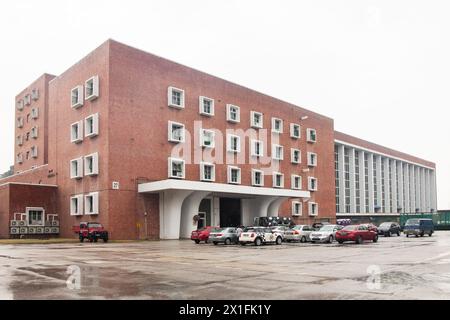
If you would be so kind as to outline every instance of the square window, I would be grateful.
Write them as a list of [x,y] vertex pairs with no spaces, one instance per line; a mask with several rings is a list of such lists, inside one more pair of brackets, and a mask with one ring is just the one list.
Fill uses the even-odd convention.
[[86,118],[85,121],[85,137],[92,137],[90,138],[97,136],[99,133],[99,114],[97,113]]
[[169,164],[168,166],[169,168],[169,174],[168,172],[169,178],[185,179],[185,161],[181,159],[173,158],[168,158]]
[[264,153],[263,152],[263,142],[259,140],[251,140],[251,155],[257,157],[262,157]]
[[185,127],[183,124],[175,122],[169,121],[168,124],[168,140],[171,142],[179,143],[185,141]]
[[316,153],[308,152],[308,166],[314,167],[317,166],[317,155]]
[[82,158],[78,158],[70,161],[70,178],[73,179],[81,179],[83,176],[83,160]]
[[264,174],[262,170],[260,170],[252,169],[252,185],[255,186],[264,186]]
[[98,215],[99,213],[99,193],[97,192],[93,192],[95,193],[92,193],[85,195],[85,215]]
[[84,166],[85,176],[91,176],[98,175],[99,173],[99,169],[98,162],[99,164],[98,157],[98,153],[93,153],[95,154],[88,155],[84,157]]
[[202,181],[211,181],[209,182],[215,181],[215,165],[211,163],[200,162],[200,172],[201,176],[200,179]]
[[82,87],[81,85],[76,87],[71,90],[71,105],[73,109],[83,106],[83,85]]
[[301,216],[302,214],[302,203],[299,201],[293,201],[292,204],[292,215],[295,216]]
[[228,134],[227,137],[227,151],[229,152],[238,153],[241,151],[240,138],[239,136]]
[[272,146],[272,158],[276,160],[283,160],[284,158],[284,150],[283,146],[274,144]]
[[273,173],[273,187],[276,188],[283,188],[284,186],[284,175],[281,173]]
[[85,95],[85,99],[88,100],[93,100],[99,97],[99,78],[97,75],[87,80],[85,84],[85,91],[86,89]]
[[203,147],[210,148],[214,148],[215,144],[215,132],[212,130],[203,129],[199,132],[201,132],[201,138],[200,136],[201,146]]
[[297,175],[291,175],[291,188],[295,190],[301,190],[302,188],[302,180],[301,176]]
[[315,129],[308,128],[307,131],[307,141],[313,143],[317,142],[317,134]]
[[318,214],[318,204],[314,202],[308,202],[309,210],[309,215],[312,216],[317,216]]
[[291,163],[296,164],[302,163],[301,162],[301,151],[299,149],[295,149],[291,148]]
[[214,100],[203,96],[200,96],[199,99],[199,110],[200,114],[208,116],[213,116],[214,114]]
[[312,177],[308,177],[308,190],[311,191],[317,191],[318,189],[318,185],[317,178]]
[[238,167],[228,166],[228,183],[233,184],[240,184],[241,182],[241,169]]
[[83,121],[78,121],[80,122],[73,123],[71,126],[71,142],[74,143],[79,143],[83,141]]
[[283,133],[283,121],[281,119],[277,118],[272,118],[272,132],[275,133]]
[[251,113],[250,126],[254,128],[263,128],[263,114],[259,112],[253,111],[251,111]]
[[291,123],[290,126],[290,136],[295,139],[299,139],[301,136],[301,126],[298,124]]
[[72,216],[76,216],[83,215],[83,195],[75,195],[77,196],[72,196],[70,200],[70,215]]
[[227,121],[231,122],[236,123],[240,122],[240,108],[237,106],[229,104],[227,104]]
[[185,107],[185,103],[184,90],[173,87],[169,87],[168,90],[168,106],[170,107],[179,108],[181,109]]

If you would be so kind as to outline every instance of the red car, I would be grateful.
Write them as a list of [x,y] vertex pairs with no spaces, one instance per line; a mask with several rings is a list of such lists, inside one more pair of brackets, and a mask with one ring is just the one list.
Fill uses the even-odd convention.
[[191,240],[192,240],[197,244],[198,244],[202,241],[204,241],[206,243],[208,243],[209,236],[211,231],[217,227],[208,226],[194,231],[192,231],[191,236]]
[[376,231],[372,228],[370,228],[366,225],[350,225],[336,232],[336,240],[341,244],[350,241],[358,243],[356,244],[361,244],[365,241],[369,241],[378,242],[378,235]]

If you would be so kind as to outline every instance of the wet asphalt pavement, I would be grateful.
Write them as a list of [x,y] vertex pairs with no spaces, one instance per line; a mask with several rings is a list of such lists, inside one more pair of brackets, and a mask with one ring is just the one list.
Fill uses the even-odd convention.
[[380,238],[378,243],[368,242],[362,245],[348,244],[296,244],[270,245],[261,247],[205,244],[196,245],[189,240],[124,243],[99,243],[35,245],[0,245],[0,299],[226,299],[450,299],[450,232],[442,231],[434,233],[433,237],[413,238],[400,237]]

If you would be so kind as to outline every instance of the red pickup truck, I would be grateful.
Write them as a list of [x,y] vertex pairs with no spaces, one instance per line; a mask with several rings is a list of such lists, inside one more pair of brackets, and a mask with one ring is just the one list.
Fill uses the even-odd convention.
[[75,226],[73,227],[73,231],[77,234],[78,234],[80,242],[84,242],[84,239],[88,239],[90,243],[91,242],[98,242],[99,239],[102,239],[105,243],[109,241],[109,236],[108,231],[106,231],[102,225],[102,224],[95,222],[80,222],[80,226]]

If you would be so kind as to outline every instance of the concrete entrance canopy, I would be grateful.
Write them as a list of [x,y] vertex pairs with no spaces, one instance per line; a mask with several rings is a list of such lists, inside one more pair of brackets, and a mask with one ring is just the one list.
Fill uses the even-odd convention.
[[242,223],[246,225],[250,225],[254,217],[259,216],[277,215],[279,207],[283,201],[289,198],[310,198],[310,192],[299,190],[268,188],[205,182],[170,179],[140,184],[138,187],[138,193],[160,193],[160,239],[179,239],[181,234],[182,237],[188,237],[191,231],[195,229],[195,224],[191,223],[193,216],[198,213],[198,207],[202,199],[212,194],[216,196],[223,195],[245,199],[242,205]]

